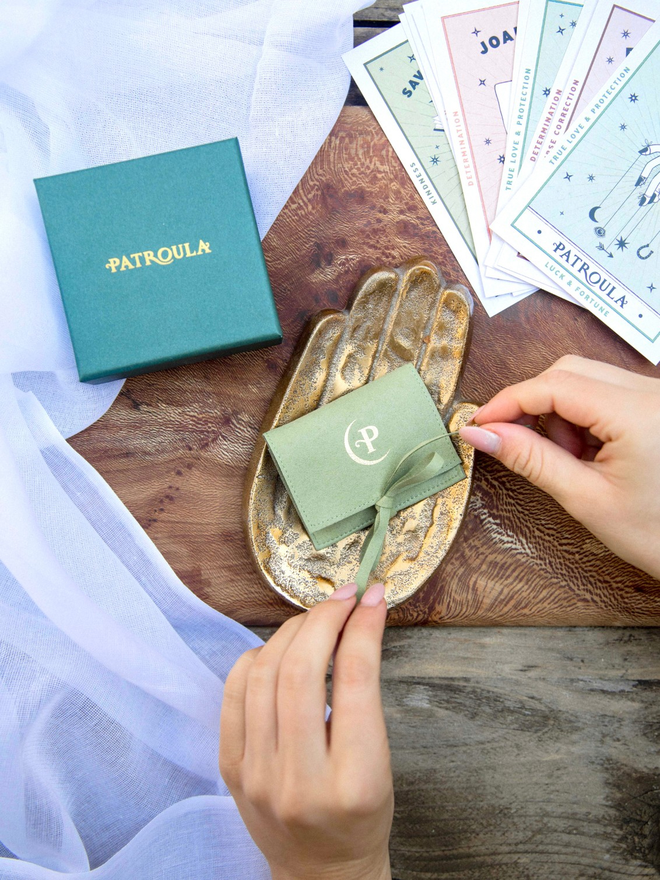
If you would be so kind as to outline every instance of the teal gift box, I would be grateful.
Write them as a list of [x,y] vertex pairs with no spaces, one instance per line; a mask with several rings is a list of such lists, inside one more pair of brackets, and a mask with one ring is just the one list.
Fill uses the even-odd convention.
[[35,180],[81,381],[102,382],[279,343],[282,338],[237,138]]

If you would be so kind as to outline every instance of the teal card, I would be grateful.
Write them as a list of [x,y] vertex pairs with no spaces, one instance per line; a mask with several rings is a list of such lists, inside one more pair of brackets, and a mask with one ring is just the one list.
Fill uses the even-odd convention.
[[583,3],[564,0],[537,0],[533,5],[533,14],[541,18],[538,44],[533,45],[533,56],[530,60],[530,69],[527,75],[523,72],[521,86],[529,96],[529,111],[524,121],[522,144],[519,152],[524,157],[530,148],[530,141],[542,116],[556,76],[568,47],[581,13]]
[[660,103],[657,86],[660,76],[660,23],[652,26],[627,59],[575,117],[563,140],[550,152],[544,174],[536,173],[522,186],[493,225],[494,230],[552,278],[563,289],[655,364],[660,360],[660,150]]
[[142,373],[281,342],[282,338],[237,139],[224,141],[35,180],[81,380],[95,382]]
[[281,478],[316,549],[322,549],[373,523],[376,516],[376,504],[389,492],[405,458],[408,474],[430,453],[434,459],[433,474],[430,479],[411,480],[397,491],[393,512],[403,509],[465,478],[461,462],[426,386],[412,364],[408,364],[294,421],[268,432],[264,436]]

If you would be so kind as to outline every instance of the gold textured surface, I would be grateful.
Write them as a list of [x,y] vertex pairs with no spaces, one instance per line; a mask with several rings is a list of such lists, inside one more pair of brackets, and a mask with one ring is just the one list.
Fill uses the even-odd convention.
[[[411,361],[416,366],[450,431],[455,431],[469,420],[477,406],[455,400],[460,374],[468,345],[472,300],[464,287],[447,288],[435,265],[425,258],[410,261],[397,269],[377,268],[366,274],[359,283],[348,311],[323,311],[310,321],[266,415],[249,467],[244,504],[246,535],[255,564],[266,582],[291,603],[307,609],[327,597],[339,586],[355,579],[366,528],[322,551],[315,550],[278,475],[262,436],[266,431],[297,418]],[[458,530],[468,502],[473,468],[473,449],[455,438],[467,479],[398,513],[391,521],[382,556],[370,582],[384,581],[389,608],[409,598],[430,576],[446,554]]]

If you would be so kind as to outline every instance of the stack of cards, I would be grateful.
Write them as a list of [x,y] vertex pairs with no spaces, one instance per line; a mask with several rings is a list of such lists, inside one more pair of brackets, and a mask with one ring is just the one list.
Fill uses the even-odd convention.
[[490,316],[539,288],[582,304],[654,363],[660,360],[660,101],[654,83],[660,80],[660,32],[654,0],[633,0],[624,8],[609,0],[529,0],[506,3],[469,0],[422,0],[406,5],[401,24],[345,55],[346,63]]

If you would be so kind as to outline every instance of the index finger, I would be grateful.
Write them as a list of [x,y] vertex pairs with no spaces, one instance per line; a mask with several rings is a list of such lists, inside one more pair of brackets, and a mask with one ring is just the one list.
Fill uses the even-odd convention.
[[555,412],[569,422],[589,430],[603,442],[613,438],[609,437],[610,416],[614,413],[624,411],[630,406],[631,391],[589,376],[579,375],[562,369],[552,369],[536,377],[505,389],[497,394],[477,412],[473,420],[479,426],[497,422],[512,422],[526,415],[536,416]]
[[[333,671],[332,708],[330,731],[330,750],[340,755],[354,758],[360,764],[364,763],[364,755],[376,751],[377,744],[387,737],[382,708],[380,685],[381,647],[387,611],[382,583],[369,588],[345,625],[335,657]],[[368,604],[375,598],[382,597],[374,604]]]
[[659,391],[657,379],[642,375],[608,363],[575,355],[565,355],[550,366],[546,372],[557,370],[564,370],[581,375],[597,379],[622,388],[645,391]]
[[[399,276],[394,270],[380,269],[373,271],[361,279],[349,309],[343,334],[329,366],[321,371],[327,379],[320,403],[327,403],[346,393],[364,385],[368,381],[393,302],[399,295]],[[322,357],[328,357],[322,352]]]
[[290,757],[293,764],[312,774],[318,768],[326,750],[325,721],[326,699],[326,676],[330,660],[340,634],[355,603],[356,584],[351,584],[339,589],[326,601],[319,603],[304,615],[304,622],[285,651],[279,666],[276,701],[278,750]]

